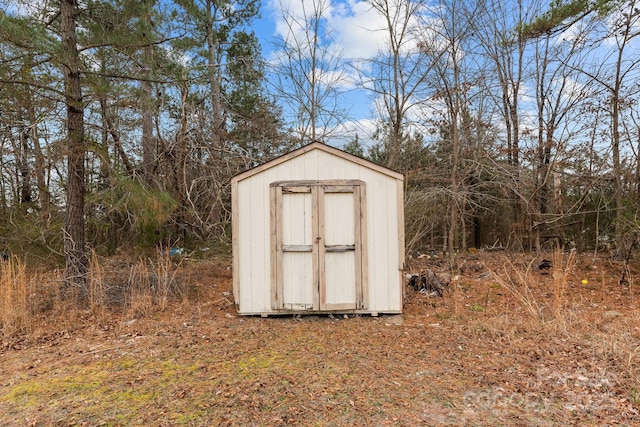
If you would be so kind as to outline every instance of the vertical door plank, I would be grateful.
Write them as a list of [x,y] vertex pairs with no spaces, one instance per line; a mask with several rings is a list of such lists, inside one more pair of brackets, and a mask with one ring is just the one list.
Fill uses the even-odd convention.
[[397,180],[397,200],[398,218],[397,222],[398,226],[398,256],[399,264],[398,268],[399,272],[399,276],[398,280],[400,288],[400,310],[403,307],[405,294],[404,278],[405,262],[405,233],[404,210],[404,182],[401,180]]
[[326,272],[324,262],[325,253],[323,240],[325,231],[324,214],[324,192],[320,186],[312,186],[312,199],[314,203],[313,208],[313,231],[314,241],[313,246],[314,254],[313,258],[314,284],[314,309],[320,310],[323,299],[325,276]]
[[[282,212],[281,219],[282,237],[281,242],[282,246],[283,294],[284,308],[294,310],[313,310],[313,296],[314,282],[312,245],[313,241],[313,200],[311,188],[307,187],[305,191],[288,192],[285,187],[282,191]],[[285,249],[289,247],[294,249],[290,251]],[[310,248],[307,250],[300,250],[304,248]]]
[[282,232],[280,222],[282,207],[282,187],[271,187],[270,188],[270,210],[271,232],[271,299],[273,309],[282,309],[283,305],[282,292],[283,292],[282,271]]
[[357,277],[356,254],[358,250],[356,236],[356,221],[355,212],[356,206],[354,186],[339,188],[323,188],[324,208],[320,212],[324,215],[324,247],[351,247],[355,249],[333,252],[326,252],[321,259],[321,269],[323,263],[325,268],[324,279],[321,283],[321,305],[324,310],[356,309],[357,295]]
[[[239,276],[240,274],[240,255],[239,238],[240,228],[239,215],[240,211],[238,197],[238,182],[233,180],[231,185],[232,189],[232,264],[233,284],[232,282],[234,300],[237,306],[240,302],[239,294],[240,286]],[[243,250],[247,250],[244,246]],[[274,283],[272,279],[272,284]]]
[[355,209],[356,223],[356,257],[357,275],[358,309],[366,309],[368,305],[368,261],[367,250],[368,246],[367,235],[367,217],[366,190],[364,185],[359,185],[355,187],[356,205]]

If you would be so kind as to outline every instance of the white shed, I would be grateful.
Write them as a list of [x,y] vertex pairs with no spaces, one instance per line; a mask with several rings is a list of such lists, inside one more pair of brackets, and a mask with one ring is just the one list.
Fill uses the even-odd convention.
[[403,195],[403,176],[396,172],[321,143],[312,143],[238,175],[232,179],[233,287],[235,300],[241,315],[261,315],[319,313],[401,313],[403,300],[404,228]]

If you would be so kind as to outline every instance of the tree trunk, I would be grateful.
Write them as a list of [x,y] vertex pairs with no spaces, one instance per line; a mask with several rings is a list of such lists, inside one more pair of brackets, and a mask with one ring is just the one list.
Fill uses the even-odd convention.
[[[224,125],[221,95],[221,76],[220,65],[218,59],[219,40],[214,27],[214,12],[212,8],[217,7],[216,2],[212,0],[207,0],[207,41],[208,55],[210,95],[212,114],[212,118],[214,127],[211,136],[211,145],[210,147],[211,159],[221,167],[223,163],[224,149],[224,141],[222,134]],[[211,224],[218,224],[222,219],[222,209],[218,207],[211,208],[207,217],[207,221]],[[215,204],[219,204],[219,200],[216,196]]]
[[188,129],[187,106],[189,89],[187,85],[181,85],[180,124],[179,151],[177,158],[179,163],[175,165],[176,177],[176,191],[178,195],[178,200],[182,210],[186,205],[187,181],[187,151]]
[[[155,173],[156,153],[155,139],[153,133],[154,126],[153,121],[154,114],[153,109],[152,85],[150,81],[152,74],[152,61],[153,53],[151,45],[146,44],[142,49],[142,64],[143,68],[142,75],[140,101],[142,112],[142,150],[143,156],[142,163],[143,174],[145,182],[150,185],[153,181]],[[147,40],[151,40],[152,25],[149,9],[153,6],[153,0],[142,0],[149,8],[144,9],[142,18],[145,31],[143,35]]]
[[615,231],[616,253],[620,256],[624,250],[623,233],[624,228],[623,225],[623,204],[622,181],[622,173],[620,159],[620,138],[619,125],[618,90],[616,90],[612,98],[612,153],[614,180],[614,198],[616,211],[615,216]]
[[[636,204],[640,204],[640,138],[639,136],[637,141],[636,156],[635,181],[636,189]],[[638,130],[640,135],[640,127]]]
[[447,248],[451,270],[456,272],[458,268],[455,250],[457,240],[459,217],[458,201],[459,193],[459,177],[458,177],[460,157],[460,145],[458,127],[457,102],[452,109],[451,116],[451,128],[452,158],[451,183],[451,194],[449,211],[450,219],[450,224],[448,234],[448,243]]
[[38,197],[40,205],[40,215],[45,222],[48,222],[50,218],[50,194],[48,188],[46,177],[45,159],[39,139],[36,112],[34,107],[30,102],[29,107],[29,118],[31,130],[30,135],[33,145],[35,162],[34,163],[34,170],[36,177],[36,181],[38,189]]
[[556,226],[557,228],[558,244],[561,250],[565,245],[566,240],[564,226],[564,211],[562,193],[562,182],[560,173],[556,172],[553,172],[554,196],[555,213],[560,216]]
[[214,0],[207,0],[207,25],[206,29],[207,35],[208,63],[210,92],[212,113],[212,117],[214,128],[211,137],[212,145],[214,149],[221,149],[221,138],[220,134],[222,130],[223,124],[221,95],[220,66],[217,61],[218,39],[214,26],[214,14],[211,8],[216,7]]
[[621,27],[621,40],[616,37],[618,48],[615,66],[615,73],[613,85],[610,89],[611,91],[612,139],[612,152],[614,183],[614,198],[616,211],[615,218],[615,233],[616,255],[620,256],[624,254],[625,250],[625,227],[623,183],[623,173],[620,156],[621,142],[620,128],[621,124],[620,121],[621,105],[623,101],[622,91],[624,87],[623,80],[627,75],[631,68],[626,68],[625,48],[631,43],[633,38],[637,37],[640,33],[637,32],[637,11],[636,2],[632,1],[629,5],[629,13],[623,13],[624,21]]
[[26,205],[32,201],[31,184],[30,177],[31,173],[30,172],[28,155],[29,149],[28,141],[29,137],[29,130],[26,126],[21,128],[20,137],[20,145],[18,150],[19,156],[17,156],[17,165],[20,175],[20,192],[19,196],[23,211],[26,213],[27,209]]
[[65,101],[67,113],[67,166],[68,170],[66,212],[64,231],[64,246],[66,266],[65,273],[66,293],[72,292],[75,297],[81,302],[87,302],[88,293],[86,277],[88,268],[85,247],[85,220],[84,216],[85,194],[85,164],[84,125],[82,96],[80,76],[80,57],[77,49],[76,18],[78,11],[78,5],[77,0],[62,0],[60,5],[61,13],[61,36],[63,52],[63,64],[65,92]]
[[[155,154],[156,152],[154,144],[153,129],[153,113],[151,105],[151,84],[147,80],[141,81],[141,95],[140,99],[142,111],[142,152],[143,154],[142,165],[144,180],[147,184],[151,184],[153,180],[154,172]],[[149,75],[148,71],[144,71],[147,79]]]
[[125,168],[129,176],[133,177],[135,173],[134,168],[129,159],[129,158],[124,149],[118,133],[114,125],[108,110],[106,98],[100,97],[100,102],[102,118],[104,122],[104,126],[107,133],[111,135],[113,141],[115,153],[117,154]]

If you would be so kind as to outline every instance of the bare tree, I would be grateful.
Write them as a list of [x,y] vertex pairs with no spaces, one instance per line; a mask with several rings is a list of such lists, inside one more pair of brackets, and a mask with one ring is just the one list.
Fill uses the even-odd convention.
[[281,3],[282,17],[286,27],[285,31],[277,45],[277,58],[275,66],[275,76],[274,88],[280,101],[288,107],[284,109],[291,113],[292,130],[301,144],[316,141],[325,142],[345,119],[345,113],[340,107],[340,98],[347,79],[341,53],[332,41],[332,30],[328,26],[326,19],[330,4],[329,0],[313,0],[297,3],[300,9],[295,9],[292,2],[288,5]]
[[379,30],[386,33],[385,51],[379,52],[378,57],[371,61],[369,75],[362,73],[362,85],[373,92],[379,100],[380,113],[386,132],[383,138],[386,146],[386,163],[388,167],[397,168],[398,157],[404,134],[408,133],[411,120],[409,116],[412,108],[417,115],[416,106],[424,101],[428,89],[425,82],[437,57],[428,54],[419,48],[420,23],[424,24],[424,15],[427,11],[424,2],[409,0],[370,0],[373,9],[384,18],[385,27]]
[[566,217],[559,191],[563,169],[569,164],[570,146],[572,141],[583,135],[589,121],[584,119],[585,110],[580,108],[589,94],[588,82],[580,81],[580,73],[575,69],[585,61],[585,54],[589,53],[585,47],[586,33],[588,29],[576,30],[575,35],[565,37],[561,39],[547,35],[536,40],[533,53],[535,62],[533,69],[533,77],[536,83],[536,106],[537,124],[535,158],[531,159],[531,163],[535,168],[535,178],[532,191],[527,196],[527,206],[532,219],[533,244],[539,252],[544,239],[554,239],[560,247],[564,246],[565,241],[564,222]]
[[467,13],[466,6],[462,0],[448,0],[439,2],[433,11],[433,18],[430,26],[426,28],[420,46],[422,50],[433,58],[433,76],[429,79],[435,93],[430,100],[433,104],[443,107],[434,115],[442,115],[440,120],[442,143],[449,147],[450,158],[447,166],[451,169],[448,190],[449,195],[447,211],[448,224],[446,246],[451,266],[457,268],[456,250],[459,241],[466,242],[459,234],[463,218],[462,212],[467,201],[467,195],[463,188],[462,166],[463,158],[462,150],[465,138],[470,139],[470,105],[469,94],[472,88],[477,84],[466,55],[465,47],[471,32],[471,27],[465,18],[474,16],[474,13]]
[[156,0],[143,0],[141,3],[141,25],[143,29],[141,36],[150,42],[143,44],[141,59],[140,104],[142,118],[142,133],[141,137],[142,153],[142,171],[145,182],[149,184],[153,181],[154,169],[157,154],[156,143],[154,136],[154,101],[152,93],[153,89],[151,81],[153,77],[153,48],[152,44],[153,38],[152,32],[153,28],[151,17],[151,11]]
[[[187,228],[202,238],[215,236],[214,230],[223,234],[228,216],[226,200],[230,194],[229,179],[237,170],[234,164],[235,148],[231,132],[234,113],[229,88],[233,83],[229,73],[234,61],[229,52],[235,46],[237,34],[246,32],[246,26],[258,13],[258,0],[176,0],[180,24],[186,35],[175,42],[176,52],[182,52],[193,58],[189,65],[174,64],[174,88],[177,107],[174,113],[179,122],[176,126],[179,130],[174,142],[160,138],[166,154],[163,163],[167,173],[172,176],[181,205],[175,227],[185,236]],[[248,58],[241,58],[237,60],[252,63]]]
[[520,195],[521,141],[521,92],[527,60],[525,54],[527,41],[523,36],[519,25],[536,12],[535,2],[528,4],[521,0],[514,2],[504,2],[492,0],[487,2],[479,1],[474,18],[468,21],[474,31],[474,36],[478,38],[478,46],[491,64],[496,86],[494,93],[499,110],[504,132],[504,149],[512,183],[509,195],[511,202],[511,225],[515,246],[522,249],[524,245],[521,238],[525,234]]
[[624,102],[624,86],[637,70],[640,60],[637,55],[628,55],[628,51],[631,47],[631,41],[640,34],[638,27],[640,23],[640,9],[636,0],[629,0],[619,13],[614,14],[609,37],[613,39],[615,48],[612,52],[614,70],[612,75],[597,79],[610,94],[611,110],[611,141],[614,183],[614,195],[616,212],[615,221],[615,231],[616,251],[620,254],[625,250],[624,235],[624,211],[623,172],[621,162],[621,127],[620,120]]
[[[632,42],[640,33],[638,26],[640,22],[640,6],[636,0],[623,1],[619,9],[614,9],[603,15],[589,16],[596,23],[600,23],[601,32],[599,38],[595,30],[596,38],[591,41],[594,46],[594,52],[598,49],[594,64],[590,67],[583,64],[566,65],[588,77],[592,83],[601,88],[603,101],[601,103],[609,119],[609,128],[611,155],[611,171],[613,186],[613,197],[615,214],[614,227],[616,250],[619,256],[625,249],[625,172],[623,162],[623,142],[631,142],[622,122],[626,107],[630,100],[628,98],[630,82],[637,81],[640,62],[637,51]],[[592,101],[597,101],[599,92],[595,90],[591,95]]]
[[625,96],[626,86],[634,77],[639,62],[637,52],[631,53],[634,48],[632,42],[640,33],[638,26],[640,19],[640,10],[637,0],[605,0],[596,2],[575,1],[552,3],[548,11],[531,20],[523,22],[521,35],[528,38],[537,38],[544,34],[556,34],[560,31],[568,29],[577,22],[592,20],[603,24],[604,34],[591,42],[600,49],[591,70],[588,65],[576,66],[577,70],[588,76],[602,88],[606,98],[605,102],[610,122],[609,132],[611,140],[611,168],[615,217],[614,221],[616,250],[620,256],[625,247],[624,236],[625,217],[624,206],[624,171],[621,159],[623,138],[621,134],[624,129],[621,119],[626,101]]

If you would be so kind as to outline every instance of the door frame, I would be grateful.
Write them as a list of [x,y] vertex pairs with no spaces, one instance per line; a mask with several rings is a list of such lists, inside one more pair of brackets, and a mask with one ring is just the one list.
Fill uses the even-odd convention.
[[[281,221],[283,205],[283,193],[311,193],[312,201],[312,238],[313,311],[354,311],[367,310],[368,292],[367,243],[366,232],[367,219],[365,182],[360,180],[299,180],[297,181],[279,181],[270,183],[271,266],[271,305],[273,310],[297,312],[301,310],[286,308],[283,296],[283,255],[285,251],[300,251],[309,249],[295,246],[285,247],[282,243],[283,238]],[[324,193],[354,193],[354,211],[355,273],[355,307],[351,303],[339,304],[326,303],[325,245],[323,241],[325,236],[324,211]],[[329,249],[335,252],[352,249],[338,245]]]

